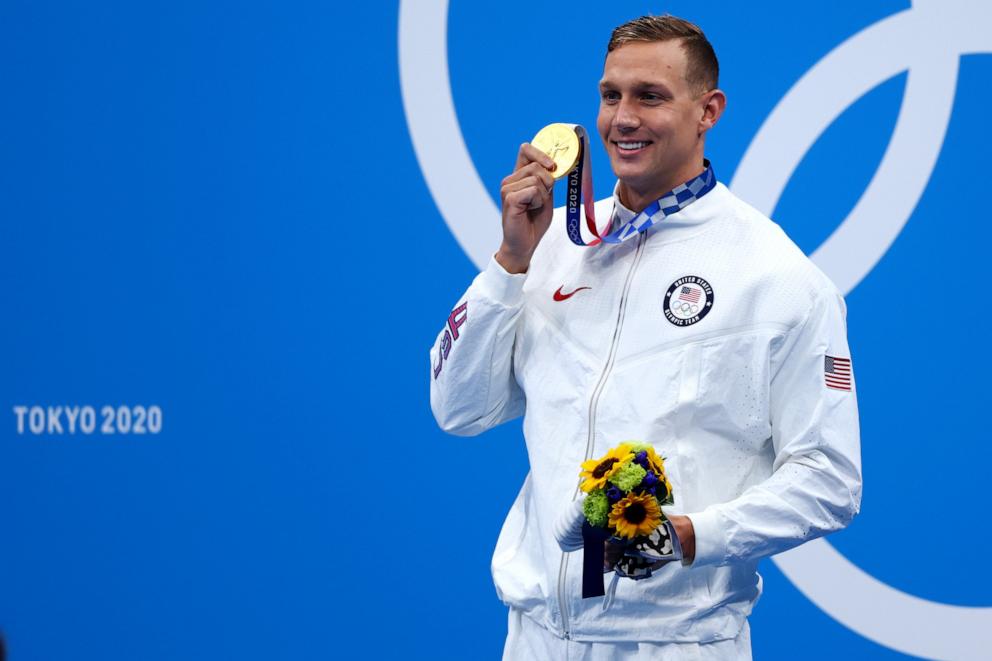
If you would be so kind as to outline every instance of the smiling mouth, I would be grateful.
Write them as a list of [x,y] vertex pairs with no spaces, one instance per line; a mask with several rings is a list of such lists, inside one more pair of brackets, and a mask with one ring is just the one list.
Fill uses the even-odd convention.
[[649,141],[613,141],[613,144],[617,146],[617,151],[621,154],[633,154],[642,150],[652,143]]

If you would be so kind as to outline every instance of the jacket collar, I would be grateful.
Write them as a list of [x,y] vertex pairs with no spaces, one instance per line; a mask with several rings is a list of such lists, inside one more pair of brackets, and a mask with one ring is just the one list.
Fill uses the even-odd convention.
[[[657,234],[659,239],[663,240],[684,238],[687,234],[693,234],[709,221],[721,217],[721,209],[726,209],[724,202],[731,193],[722,183],[718,182],[712,190],[683,209],[667,217],[646,231],[652,234]],[[619,196],[619,182],[616,182],[613,194],[613,211],[610,231],[614,231],[638,215],[623,205]]]

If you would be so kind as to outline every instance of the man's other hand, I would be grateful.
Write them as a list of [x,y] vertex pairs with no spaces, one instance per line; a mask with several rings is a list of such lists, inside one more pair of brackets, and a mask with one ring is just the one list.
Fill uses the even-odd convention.
[[690,565],[693,560],[695,553],[695,541],[694,530],[691,519],[687,516],[670,514],[666,516],[671,522],[680,543],[684,562]]

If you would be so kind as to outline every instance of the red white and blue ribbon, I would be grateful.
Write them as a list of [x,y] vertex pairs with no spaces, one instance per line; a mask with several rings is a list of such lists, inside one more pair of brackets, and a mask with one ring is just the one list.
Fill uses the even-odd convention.
[[[676,187],[651,204],[621,227],[604,236],[605,230],[609,228],[609,223],[602,233],[597,228],[595,216],[592,179],[587,134],[582,126],[575,125],[574,130],[579,138],[581,153],[576,167],[568,176],[566,206],[566,230],[571,241],[577,245],[589,247],[604,243],[619,244],[642,232],[699,199],[715,187],[717,180],[709,160],[704,160],[705,169],[703,173]],[[587,228],[595,238],[587,243],[582,237],[580,217],[580,203],[584,210]]]

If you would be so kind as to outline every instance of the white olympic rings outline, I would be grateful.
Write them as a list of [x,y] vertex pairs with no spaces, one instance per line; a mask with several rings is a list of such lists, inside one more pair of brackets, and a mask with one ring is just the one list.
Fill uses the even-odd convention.
[[[883,82],[908,70],[903,99],[893,133],[876,173],[850,214],[811,256],[842,292],[849,293],[876,265],[900,233],[922,195],[941,150],[954,101],[960,55],[992,52],[992,6],[960,0],[913,0],[911,8],[882,19],[841,43],[801,77],[770,113],[742,158],[730,188],[769,217],[801,159],[833,121],[848,107]],[[401,0],[398,33],[401,88],[407,121],[418,161],[435,202],[461,247],[479,268],[483,268],[500,239],[499,211],[487,192],[469,155],[454,108],[447,59],[447,0]],[[838,622],[875,642],[909,654],[942,659],[977,659],[992,646],[992,607],[964,607],[922,599],[888,586],[855,566],[825,539],[816,539],[772,559],[803,594]],[[608,214],[611,197],[596,202],[597,214]]]

